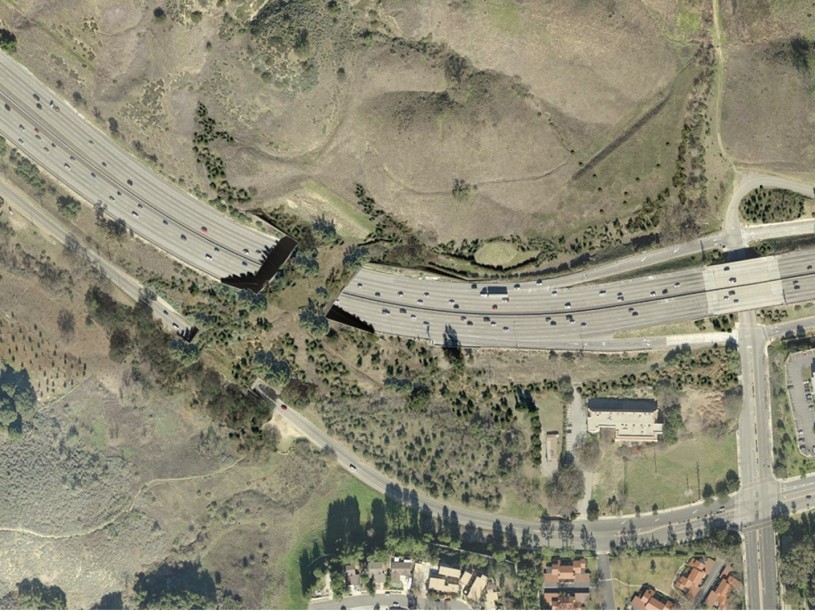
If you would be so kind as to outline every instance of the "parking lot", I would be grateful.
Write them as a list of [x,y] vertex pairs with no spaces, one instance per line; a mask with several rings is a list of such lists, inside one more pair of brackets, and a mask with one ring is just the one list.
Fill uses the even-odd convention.
[[788,360],[786,373],[787,381],[787,388],[795,420],[797,443],[802,453],[809,456],[815,456],[815,401],[813,401],[812,374],[812,364],[815,352],[810,351],[793,354]]

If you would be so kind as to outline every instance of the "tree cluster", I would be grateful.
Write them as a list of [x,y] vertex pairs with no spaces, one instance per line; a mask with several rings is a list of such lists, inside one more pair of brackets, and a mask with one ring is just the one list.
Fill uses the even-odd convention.
[[17,41],[15,34],[9,30],[4,28],[0,28],[0,49],[8,53],[12,53],[16,51],[16,47]]
[[783,189],[767,189],[762,186],[743,199],[740,204],[741,215],[750,222],[769,223],[795,220],[803,216],[805,207],[804,203],[806,199],[802,194]]
[[10,365],[6,365],[0,369],[0,425],[5,427],[12,433],[21,433],[24,423],[32,417],[36,408],[36,393],[29,377],[28,371],[24,369],[17,371]]
[[580,393],[586,396],[600,396],[619,389],[653,386],[666,384],[681,391],[686,385],[711,387],[717,390],[726,391],[737,387],[740,370],[739,354],[735,343],[729,343],[724,346],[717,346],[695,351],[687,347],[679,347],[669,352],[662,364],[657,363],[647,370],[639,373],[628,373],[611,380],[589,380],[583,383]]
[[550,506],[557,515],[568,516],[574,512],[578,501],[582,498],[585,492],[585,481],[583,473],[572,461],[562,459],[557,471],[547,481],[544,489]]
[[278,359],[271,351],[259,350],[254,354],[254,370],[256,374],[273,387],[279,388],[284,386],[288,383],[291,373],[291,367],[287,361],[282,359]]
[[69,219],[75,219],[77,216],[81,208],[81,203],[73,197],[66,195],[60,195],[57,199],[57,208],[61,215]]
[[227,143],[231,143],[235,140],[227,131],[216,129],[216,121],[209,116],[206,106],[199,102],[196,113],[198,128],[193,135],[193,151],[196,155],[196,161],[205,167],[210,181],[209,186],[215,193],[215,201],[223,205],[226,201],[231,212],[233,202],[247,202],[251,200],[251,195],[247,189],[233,187],[226,178],[225,165],[223,158],[213,153],[210,148],[212,141],[221,140]]
[[786,597],[785,603],[791,608],[812,608],[815,603],[815,512],[805,512],[797,519],[788,517],[788,527],[785,532],[781,534],[779,578],[783,584]]

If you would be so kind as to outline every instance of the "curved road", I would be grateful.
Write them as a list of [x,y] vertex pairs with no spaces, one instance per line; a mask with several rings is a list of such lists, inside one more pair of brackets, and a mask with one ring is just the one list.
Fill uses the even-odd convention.
[[95,127],[67,102],[4,52],[0,52],[0,134],[44,171],[91,205],[104,208],[105,214],[112,219],[122,219],[136,235],[199,272],[218,279],[231,275],[257,271],[267,251],[275,245],[276,238],[233,220],[173,184],[120,148],[119,144]]

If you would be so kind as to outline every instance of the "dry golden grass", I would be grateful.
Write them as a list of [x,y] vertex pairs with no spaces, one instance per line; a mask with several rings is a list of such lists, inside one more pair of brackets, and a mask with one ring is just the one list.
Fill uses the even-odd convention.
[[[317,68],[304,75],[300,55],[271,52],[261,40],[239,33],[216,2],[199,7],[187,2],[170,5],[166,21],[154,20],[151,8],[118,0],[91,6],[60,0],[44,5],[28,0],[0,8],[0,19],[28,24],[20,34],[18,57],[52,85],[59,78],[66,98],[77,90],[89,103],[82,111],[91,118],[96,107],[104,130],[108,116],[117,118],[126,146],[138,140],[148,154],[157,154],[160,170],[206,192],[206,181],[190,150],[196,102],[204,101],[213,116],[237,141],[221,147],[231,184],[257,188],[256,204],[284,199],[306,176],[315,178],[340,200],[354,201],[353,184],[362,182],[382,207],[421,229],[429,241],[516,234],[574,232],[622,214],[665,185],[670,159],[656,166],[667,152],[645,147],[642,156],[624,152],[608,158],[598,181],[571,181],[580,160],[586,161],[621,134],[677,82],[676,100],[685,99],[680,70],[696,37],[704,35],[703,14],[690,2],[620,0],[612,6],[595,3],[548,5],[499,0],[482,3],[459,2],[442,6],[430,1],[366,3],[323,19],[324,3],[313,1],[313,19],[294,6],[312,6],[305,0],[292,6],[292,20],[309,28],[309,48],[303,53]],[[646,124],[652,142],[678,141],[678,124],[655,117]],[[457,177],[479,187],[465,204],[452,198],[452,186]],[[233,21],[244,24],[259,7],[246,1],[227,7]],[[451,50],[471,63],[459,76],[445,66]],[[641,177],[624,205],[621,181]],[[347,235],[357,239],[365,227],[349,221]],[[376,33],[365,43],[351,33],[365,29]],[[319,211],[322,197],[301,204]],[[200,21],[191,20],[192,7],[202,12]],[[434,42],[421,41],[431,32]]]

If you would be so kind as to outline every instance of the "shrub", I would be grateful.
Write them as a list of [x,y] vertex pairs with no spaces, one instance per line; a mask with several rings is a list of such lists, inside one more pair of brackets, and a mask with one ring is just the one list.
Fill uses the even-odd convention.
[[73,197],[65,195],[57,197],[57,208],[61,215],[69,219],[75,219],[77,216],[81,207],[81,203]]
[[198,346],[180,339],[173,339],[170,343],[170,354],[183,365],[188,366],[197,362],[200,355]]
[[262,378],[273,387],[280,387],[284,386],[288,383],[292,369],[286,361],[277,359],[272,352],[261,350],[255,353],[254,366],[254,370],[257,375]]
[[9,53],[12,53],[16,51],[16,45],[17,41],[16,36],[13,32],[3,28],[0,28],[0,49],[1,49]]

